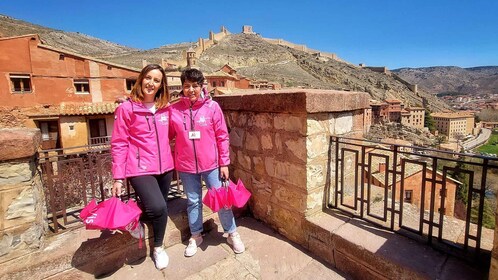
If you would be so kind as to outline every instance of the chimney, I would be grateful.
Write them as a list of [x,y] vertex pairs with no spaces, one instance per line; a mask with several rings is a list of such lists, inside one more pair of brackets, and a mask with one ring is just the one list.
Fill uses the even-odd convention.
[[380,162],[378,167],[379,171],[379,173],[382,173],[386,171],[386,163],[384,162]]

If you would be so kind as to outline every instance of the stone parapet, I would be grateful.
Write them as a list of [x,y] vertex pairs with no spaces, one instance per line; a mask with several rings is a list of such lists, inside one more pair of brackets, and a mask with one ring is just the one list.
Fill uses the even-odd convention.
[[228,95],[214,97],[224,111],[230,134],[231,147],[230,148],[232,173],[235,178],[240,178],[253,195],[250,203],[251,209],[256,217],[266,222],[293,241],[303,244],[305,237],[302,227],[306,217],[322,211],[324,204],[327,172],[332,159],[329,158],[330,136],[337,135],[353,137],[361,137],[367,125],[364,116],[365,109],[369,107],[369,97],[368,93],[325,90],[292,89],[288,90],[247,92],[243,94]]
[[262,90],[246,91],[242,94],[233,94],[220,96],[216,96],[215,99],[221,106],[223,110],[240,111],[250,111],[256,113],[261,112],[284,113],[308,113],[331,112],[344,112],[362,109],[369,108],[369,101],[370,97],[368,93],[360,92],[329,90],[305,89],[284,89],[280,90]]
[[33,156],[36,152],[41,142],[41,138],[39,129],[17,128],[10,128],[6,129],[0,129],[0,147],[2,147],[0,151],[0,161],[13,160],[29,157]]
[[43,243],[43,237],[47,227],[46,218],[45,200],[40,175],[38,171],[36,153],[41,141],[39,129],[0,129],[0,144],[2,148],[0,155],[0,265],[6,261],[23,256],[40,248]]

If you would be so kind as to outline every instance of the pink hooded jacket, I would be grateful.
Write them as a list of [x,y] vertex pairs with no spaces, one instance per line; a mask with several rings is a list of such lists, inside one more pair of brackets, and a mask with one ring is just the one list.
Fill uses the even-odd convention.
[[[196,174],[202,172],[212,170],[221,166],[226,166],[230,164],[229,153],[229,137],[224,117],[221,109],[218,103],[208,98],[199,98],[192,106],[189,99],[185,97],[181,97],[179,101],[171,106],[170,129],[170,137],[176,137],[174,153],[175,155],[175,168],[177,171]],[[200,139],[189,139],[189,131],[200,131]]]
[[112,165],[112,172],[114,180],[143,175],[157,175],[172,170],[174,167],[173,159],[169,142],[169,114],[170,106],[157,110],[154,114],[142,104],[130,100],[119,105],[115,112],[115,117],[114,126],[111,143]]

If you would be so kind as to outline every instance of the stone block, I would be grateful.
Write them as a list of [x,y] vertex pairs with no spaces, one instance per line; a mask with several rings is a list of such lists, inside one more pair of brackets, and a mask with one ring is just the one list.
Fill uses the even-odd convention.
[[[437,275],[441,269],[446,259],[445,255],[434,250],[428,246],[419,243],[415,241],[380,228],[371,227],[367,222],[354,219],[352,219],[337,230],[334,236],[334,245],[336,249],[336,257],[339,252],[355,262],[367,267],[371,270],[381,274],[386,278],[395,279],[429,279],[433,275]],[[411,256],[409,259],[405,256]]]
[[272,218],[273,222],[272,227],[277,227],[278,231],[291,240],[300,244],[303,244],[305,241],[305,234],[302,230],[302,226],[303,217],[302,213],[288,209],[272,203],[273,205]]
[[327,135],[323,134],[318,134],[320,135],[316,135],[307,137],[306,141],[306,145],[307,155],[308,159],[313,159],[319,156],[323,156],[328,155],[328,151],[329,139]]
[[306,193],[303,192],[303,190],[296,189],[278,184],[273,185],[273,193],[272,202],[278,205],[288,205],[286,206],[295,210],[302,213],[305,209]]
[[280,155],[281,154],[285,151],[283,151],[283,146],[282,137],[280,133],[275,133],[274,137],[274,141],[277,153],[278,154]]
[[306,211],[317,212],[322,210],[324,205],[324,193],[325,189],[323,188],[318,188],[316,189],[308,192],[306,203]]
[[17,128],[9,128],[5,129],[0,129],[0,146],[2,150],[0,153],[0,161],[4,161],[8,160],[19,159],[33,156],[37,151],[40,145],[41,141],[41,134],[39,129]]
[[265,178],[259,179],[257,179],[254,175],[251,179],[252,184],[253,188],[252,189],[254,193],[257,193],[262,195],[263,196],[267,197],[268,201],[270,198],[269,194],[273,193],[272,192],[272,187],[271,182],[264,179]]
[[321,187],[325,186],[326,170],[326,166],[322,164],[309,164],[308,162],[307,169],[307,189],[313,189],[311,188]]
[[243,154],[243,152],[239,151],[237,153],[237,161],[239,165],[243,168],[247,170],[251,170],[251,158],[248,156]]
[[244,138],[245,130],[238,127],[235,127],[231,129],[229,137],[231,146],[239,147],[239,148],[243,147],[243,142]]
[[33,177],[34,172],[36,167],[35,168],[34,162],[26,161],[24,162],[4,162],[0,163],[0,186],[5,185],[10,185],[25,182],[29,182]]
[[254,166],[253,170],[255,176],[264,177],[262,176],[267,176],[265,170],[265,164],[262,158],[260,157],[253,157],[252,162],[253,160]]
[[0,192],[0,230],[4,230],[8,228],[15,227],[25,224],[34,222],[36,219],[36,207],[32,187],[29,185],[20,185],[15,188],[4,190]]
[[330,114],[326,113],[316,113],[314,114],[308,114],[307,123],[307,136],[311,135],[325,133],[330,133],[330,129],[328,127],[328,123],[330,118]]
[[273,123],[272,118],[268,113],[262,113],[254,115],[248,121],[248,126],[254,126],[262,130],[266,130],[272,127],[273,127]]
[[305,135],[306,133],[307,124],[305,116],[296,116],[281,114],[279,114],[274,116],[274,128],[278,130],[284,130],[288,132],[296,132],[302,134],[300,135]]
[[245,146],[246,149],[252,151],[259,151],[260,147],[260,145],[258,137],[255,135],[250,133],[246,133],[246,137]]
[[265,150],[271,150],[273,148],[272,139],[271,135],[267,134],[263,134],[262,136],[261,134],[261,145],[264,151]]
[[334,122],[334,129],[332,134],[337,136],[353,131],[353,116],[351,112],[347,112],[349,113],[345,113],[336,115]]
[[305,165],[298,165],[287,162],[278,161],[273,158],[265,158],[265,165],[267,173],[270,177],[276,178],[286,182],[292,185],[300,187],[305,188],[306,184],[306,180]]
[[286,141],[285,142],[286,151],[298,159],[303,163],[305,164],[307,159],[307,155],[305,139],[304,137],[300,137],[302,138],[294,139],[290,139]]
[[308,119],[307,124],[307,136],[313,135],[316,134],[324,133],[329,132],[325,130],[323,125],[322,122],[314,119]]

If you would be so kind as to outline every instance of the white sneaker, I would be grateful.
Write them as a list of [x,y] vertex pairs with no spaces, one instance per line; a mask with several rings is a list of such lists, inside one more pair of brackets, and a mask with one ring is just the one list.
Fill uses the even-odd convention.
[[227,240],[228,244],[232,245],[232,247],[233,251],[237,254],[243,253],[245,251],[245,247],[241,239],[239,234],[236,232],[235,232],[228,235]]
[[196,236],[192,236],[189,240],[189,243],[185,250],[184,254],[186,257],[190,257],[196,254],[198,246],[203,242],[203,238],[200,234]]
[[141,222],[138,223],[138,226],[135,227],[135,229],[130,229],[129,231],[130,235],[136,239],[139,239],[144,238],[145,233],[144,232],[144,228]]
[[153,253],[155,265],[158,270],[161,270],[167,267],[169,263],[169,258],[166,252],[163,248],[164,247],[155,247]]

